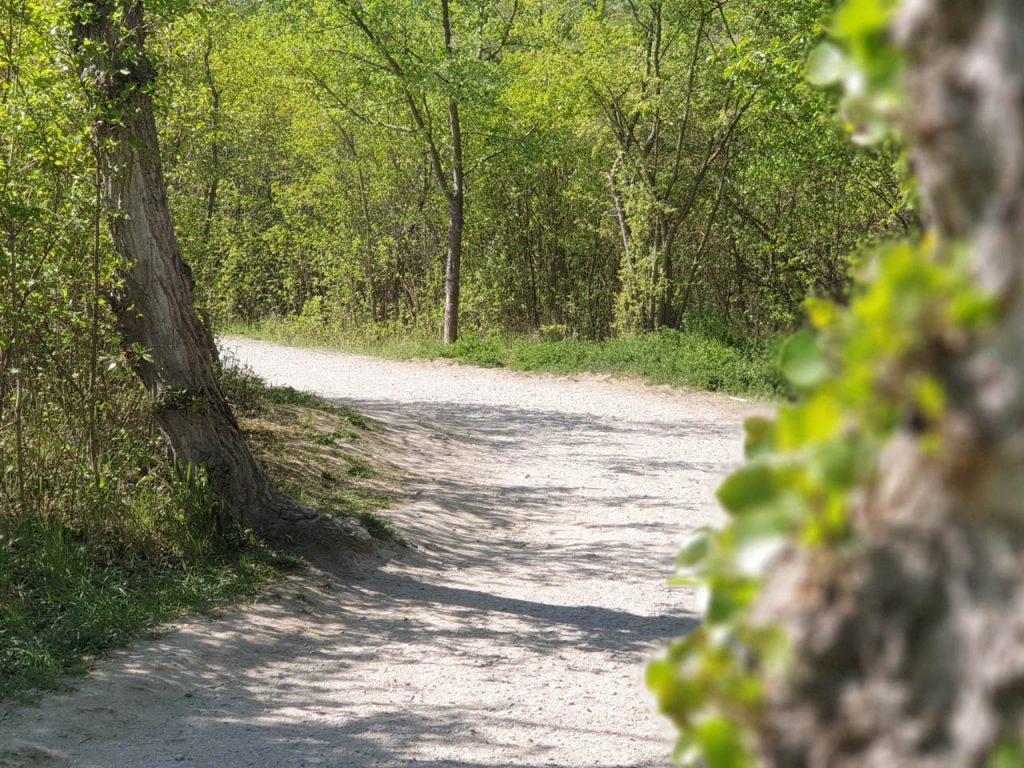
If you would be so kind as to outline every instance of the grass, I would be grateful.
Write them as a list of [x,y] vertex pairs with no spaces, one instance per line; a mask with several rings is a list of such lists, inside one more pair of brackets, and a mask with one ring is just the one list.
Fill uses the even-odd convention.
[[351,517],[360,521],[371,534],[386,538],[397,538],[389,524],[377,516],[380,510],[390,504],[399,480],[398,473],[374,456],[372,436],[379,429],[372,421],[353,409],[288,387],[270,387],[244,370],[229,368],[221,375],[224,389],[252,443],[275,483],[303,503],[333,515]]
[[[361,432],[347,429],[343,425],[350,423],[345,416],[340,416],[333,410],[300,406],[277,406],[271,413],[241,418],[241,423],[275,483],[303,503],[333,515],[356,518],[365,524],[392,501],[398,474],[369,455],[365,434],[371,430],[363,427]],[[382,530],[387,526],[382,521],[367,526],[371,533]]]
[[[64,687],[66,676],[85,672],[92,660],[154,627],[184,615],[230,604],[257,592],[285,570],[302,565],[299,560],[267,548],[245,533],[220,531],[203,478],[149,471],[115,490],[80,491],[77,503],[60,514],[50,511],[29,516],[0,511],[0,700],[32,698],[43,690]],[[398,474],[372,455],[375,425],[356,411],[293,390],[268,387],[253,377],[227,370],[223,376],[225,389],[274,482],[306,503],[334,514],[354,517],[375,537],[399,539],[397,532],[378,513],[391,501]]]
[[277,320],[254,325],[226,324],[221,332],[289,344],[330,347],[400,359],[423,358],[442,358],[485,367],[501,367],[514,370],[566,374],[586,372],[602,373],[639,378],[648,382],[757,398],[771,398],[786,392],[777,364],[776,344],[768,342],[731,343],[701,332],[668,330],[627,335],[600,341],[574,339],[546,340],[531,337],[502,335],[480,336],[466,335],[453,345],[446,347],[437,341],[419,336],[372,338],[299,321]]
[[169,554],[113,557],[71,527],[35,521],[10,527],[0,545],[0,700],[30,696],[34,692],[60,687],[63,676],[85,673],[91,660],[137,636],[141,632],[179,616],[228,604],[253,593],[295,562],[250,543],[183,557]]

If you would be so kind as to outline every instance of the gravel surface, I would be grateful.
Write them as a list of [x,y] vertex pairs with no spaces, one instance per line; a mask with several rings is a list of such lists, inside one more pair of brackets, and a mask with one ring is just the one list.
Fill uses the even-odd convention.
[[716,522],[713,485],[740,455],[740,422],[753,407],[729,398],[588,376],[551,377],[426,362],[399,362],[230,338],[221,347],[268,380],[343,400],[386,424],[393,456],[409,476],[408,497],[385,515],[417,546],[385,563],[351,563],[328,572],[313,570],[276,585],[248,606],[175,626],[104,661],[69,694],[47,696],[39,707],[12,707],[0,712],[0,766],[80,766],[114,768],[196,765],[216,768],[313,766],[358,767],[500,768],[507,766],[601,766],[629,768],[668,766],[672,732],[655,714],[642,682],[644,665],[666,641],[695,625],[695,595],[666,585],[676,545],[688,529]]

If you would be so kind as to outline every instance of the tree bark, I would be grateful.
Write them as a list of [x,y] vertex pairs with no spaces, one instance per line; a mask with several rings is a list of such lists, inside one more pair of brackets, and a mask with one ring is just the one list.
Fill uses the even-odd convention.
[[[464,222],[465,184],[464,174],[461,123],[458,103],[452,96],[448,98],[449,127],[452,141],[452,182],[450,191],[446,188],[446,196],[449,206],[449,222],[448,243],[445,276],[445,302],[443,326],[443,342],[447,345],[457,341],[458,336],[461,265]],[[448,0],[441,0],[442,20],[445,54],[450,57],[452,53],[452,32]]]
[[169,211],[161,165],[151,92],[156,75],[145,50],[142,0],[80,0],[74,6],[73,40],[76,62],[83,82],[93,98],[96,114],[93,130],[105,200],[112,213],[110,225],[113,244],[124,265],[120,285],[110,298],[123,348],[132,366],[154,400],[154,416],[180,470],[191,465],[204,469],[223,521],[249,527],[268,537],[294,537],[311,528],[341,529],[326,518],[275,491],[249,447],[219,387],[215,373],[216,350],[210,329],[198,318],[194,304],[192,274],[182,258]]
[[983,338],[968,341],[934,339],[933,373],[945,384],[949,399],[941,450],[926,453],[919,446],[911,418],[891,441],[879,461],[880,480],[856,507],[857,548],[843,556],[805,550],[790,552],[766,585],[758,612],[787,630],[793,643],[794,670],[768,686],[760,739],[763,765],[817,768],[962,768],[987,766],[996,745],[1024,736],[1024,326],[1024,5],[1017,0],[905,0],[893,31],[909,62],[906,129],[927,215],[947,251],[963,243],[969,250],[978,284],[997,297],[998,321]]
[[464,205],[462,193],[460,189],[449,203],[449,226],[445,278],[445,299],[443,333],[443,343],[451,344],[458,340],[461,259],[464,222]]
[[203,242],[208,254],[212,247],[211,239],[213,219],[217,209],[220,171],[220,134],[221,112],[221,94],[213,75],[211,60],[213,45],[212,36],[208,33],[203,53],[204,76],[211,100],[210,115],[211,144],[210,149],[211,177],[207,185],[203,229]]

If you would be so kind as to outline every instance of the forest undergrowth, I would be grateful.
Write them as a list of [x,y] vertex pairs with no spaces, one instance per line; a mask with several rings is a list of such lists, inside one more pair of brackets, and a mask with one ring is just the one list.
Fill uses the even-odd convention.
[[[46,514],[19,514],[16,509],[0,518],[0,700],[31,697],[44,690],[65,686],[69,675],[85,673],[93,660],[141,633],[181,616],[224,606],[251,596],[288,570],[302,567],[303,561],[263,543],[245,531],[222,529],[204,477],[194,471],[175,472],[164,462],[162,446],[145,418],[135,427],[144,438],[117,444],[121,453],[117,475],[103,475],[98,486],[86,485],[57,497],[59,475],[33,477],[35,491],[50,501]],[[274,483],[306,504],[332,514],[357,518],[373,536],[395,539],[399,536],[378,513],[393,497],[395,474],[369,453],[379,426],[355,411],[288,388],[270,387],[246,371],[228,367],[222,374],[222,385]]]

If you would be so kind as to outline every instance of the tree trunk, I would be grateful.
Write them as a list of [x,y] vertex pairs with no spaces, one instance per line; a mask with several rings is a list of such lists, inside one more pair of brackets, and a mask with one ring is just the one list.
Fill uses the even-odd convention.
[[673,327],[675,323],[675,314],[674,299],[675,295],[673,254],[674,238],[671,228],[660,214],[657,225],[659,232],[658,242],[661,253],[662,271],[662,284],[659,298],[657,323],[657,327]]
[[213,219],[217,208],[220,170],[220,134],[221,112],[221,94],[213,75],[211,60],[213,45],[212,36],[208,33],[203,53],[204,76],[211,100],[210,127],[212,137],[210,149],[211,178],[207,186],[203,227],[203,243],[208,257],[212,249],[211,239]]
[[[858,547],[851,555],[831,557],[820,551],[792,551],[767,584],[758,611],[786,628],[793,642],[794,670],[766,689],[762,763],[787,768],[838,766],[864,768],[962,768],[988,766],[995,746],[1024,736],[1024,319],[1024,5],[1017,0],[907,0],[893,30],[909,61],[907,129],[927,216],[948,251],[962,243],[968,248],[979,285],[997,297],[1000,312],[993,328],[982,339],[956,346],[935,339],[933,374],[945,384],[949,400],[941,450],[924,452],[910,423],[891,440],[879,463],[881,478],[856,509]],[[1019,756],[998,765],[1019,765]]]
[[[452,141],[452,183],[450,191],[442,178],[441,180],[449,206],[449,225],[445,280],[445,302],[443,328],[443,344],[448,345],[457,341],[458,336],[461,265],[464,219],[465,183],[460,113],[458,102],[451,95],[448,100],[449,127]],[[453,56],[452,33],[449,4],[448,0],[441,0],[443,38],[446,56]]]
[[464,205],[462,192],[458,191],[449,204],[449,224],[445,279],[445,298],[443,336],[443,342],[447,345],[457,341],[458,334],[461,258],[464,221]]
[[151,93],[155,73],[145,51],[143,11],[141,0],[82,0],[73,7],[75,56],[82,78],[93,96],[97,115],[93,128],[106,204],[112,209],[111,232],[114,245],[124,264],[119,289],[110,297],[122,343],[131,365],[154,399],[154,416],[171,449],[177,468],[200,467],[205,471],[223,520],[249,527],[264,535],[289,537],[313,527],[322,528],[327,519],[275,491],[249,447],[219,387],[215,373],[216,350],[210,329],[197,316],[193,301],[192,274],[182,258],[170,215],[160,160]]

